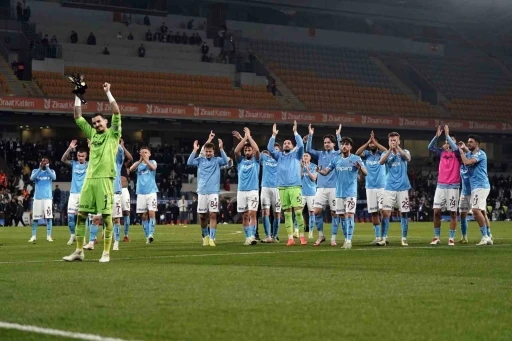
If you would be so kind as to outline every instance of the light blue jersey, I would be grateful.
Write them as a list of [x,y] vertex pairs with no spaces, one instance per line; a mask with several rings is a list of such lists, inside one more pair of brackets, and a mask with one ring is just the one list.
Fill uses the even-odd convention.
[[[143,162],[137,166],[136,171],[137,175],[136,194],[140,194],[143,195],[147,194],[158,193],[156,182],[156,169],[152,170]],[[150,163],[156,166],[157,164],[155,160],[149,160]]]
[[124,151],[123,147],[119,144],[118,149],[116,156],[116,176],[114,180],[114,194],[121,194],[122,190],[121,179],[121,170],[123,166],[124,158]]
[[81,164],[77,161],[71,161],[72,175],[72,179],[71,184],[70,193],[81,193],[85,178],[88,165],[88,162],[83,162],[85,163]]
[[300,165],[300,161],[304,153],[304,146],[302,138],[299,134],[295,134],[296,146],[293,150],[287,153],[280,151],[275,151],[274,148],[275,138],[273,135],[270,139],[267,148],[271,154],[278,162],[277,173],[277,187],[288,187],[301,186]]
[[358,156],[354,154],[351,154],[346,158],[341,155],[333,159],[327,167],[333,173],[335,173],[336,179],[336,197],[340,198],[357,197],[357,189],[358,169],[355,165],[356,163],[360,165],[362,169],[365,169],[362,159]]
[[261,154],[261,159],[260,159],[262,166],[262,183],[261,187],[272,188],[277,188],[277,161],[270,156],[265,154]]
[[[327,151],[317,151],[312,148],[312,144],[313,136],[309,135],[306,145],[306,150],[309,154],[317,159],[318,166],[324,169],[330,164],[331,160],[340,154],[340,152],[335,150]],[[335,174],[332,172],[325,176],[320,176],[317,180],[317,188],[336,188],[336,179]]]
[[238,161],[238,191],[244,191],[259,190],[259,168],[260,170],[259,160],[254,156],[250,159],[243,157]]
[[[305,196],[315,196],[316,193],[317,185],[316,181],[312,180],[309,175],[306,169],[307,168],[303,166],[302,173],[302,195]],[[318,173],[316,170],[317,166],[316,164],[310,163],[309,168],[310,172],[314,175]]]
[[475,164],[467,166],[470,176],[470,180],[471,190],[474,191],[478,189],[489,189],[490,187],[487,170],[487,158],[486,154],[483,150],[479,150],[475,153],[469,152],[465,155],[469,159],[476,159],[477,161]]
[[461,194],[465,196],[469,196],[471,195],[471,191],[470,174],[468,168],[468,167],[463,164],[461,164],[460,169],[460,175],[462,182],[462,187]]
[[212,157],[208,159],[203,154],[196,158],[196,153],[192,152],[188,159],[187,164],[189,166],[193,166],[198,167],[198,173],[197,175],[198,179],[197,194],[218,194],[220,190],[220,167],[224,166],[228,164],[228,159],[223,149],[220,152],[221,157]]
[[[386,181],[385,190],[392,191],[403,191],[411,189],[407,171],[408,167],[408,162],[399,153],[395,154],[390,151],[386,151],[388,152],[383,153],[381,157],[384,157],[387,153],[391,153],[385,164],[387,172],[387,177]],[[410,157],[409,151],[404,149],[403,151]]]
[[40,200],[43,199],[53,199],[52,190],[52,181],[56,180],[56,175],[55,171],[51,169],[47,166],[45,170],[38,168],[33,170],[29,179],[35,183],[35,190],[34,199]]
[[381,151],[377,150],[375,154],[369,150],[365,150],[361,156],[367,170],[367,175],[365,181],[365,185],[366,189],[376,189],[385,188],[386,180],[386,169],[385,165],[380,165],[380,159],[383,153]]

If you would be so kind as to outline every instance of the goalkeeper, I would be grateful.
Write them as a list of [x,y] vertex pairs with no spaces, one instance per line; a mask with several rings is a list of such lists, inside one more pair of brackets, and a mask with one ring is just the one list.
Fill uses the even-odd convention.
[[110,261],[109,253],[112,241],[112,233],[113,229],[112,220],[113,183],[116,173],[115,156],[117,152],[121,133],[121,117],[119,108],[110,91],[111,84],[104,83],[103,88],[108,98],[113,114],[111,128],[107,128],[108,120],[100,113],[96,113],[92,118],[92,126],[82,117],[81,102],[79,97],[75,97],[74,117],[77,125],[91,141],[89,164],[79,203],[79,210],[76,230],[77,248],[72,254],[63,258],[64,261],[80,261],[84,259],[85,223],[89,213],[96,214],[101,214],[106,225],[104,237],[104,250],[99,262],[105,263]]

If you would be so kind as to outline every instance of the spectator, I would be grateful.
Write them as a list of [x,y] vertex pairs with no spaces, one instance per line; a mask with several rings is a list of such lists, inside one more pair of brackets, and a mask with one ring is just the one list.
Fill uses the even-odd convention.
[[23,225],[21,226],[26,226],[23,220],[23,214],[25,210],[24,209],[23,201],[21,202],[17,201],[16,204],[15,214],[14,216],[15,226],[18,226],[20,222]]
[[131,23],[131,14],[123,13],[122,20],[123,23],[127,26],[129,26]]
[[185,196],[182,196],[180,200],[178,201],[179,215],[180,225],[185,225],[187,220],[188,204],[187,199],[186,201]]
[[167,36],[167,43],[173,43],[174,41],[174,36],[172,32],[173,31],[170,31]]
[[198,204],[197,197],[195,196],[193,196],[193,199],[191,207],[192,215],[192,222],[193,224],[197,224],[198,223],[197,216],[197,210]]
[[196,45],[199,45],[197,46],[201,45],[203,41],[202,40],[201,35],[200,37],[199,33],[196,33],[196,37],[195,41]]
[[118,32],[116,37],[118,38],[116,39],[123,39],[123,36],[121,32]]
[[102,55],[110,55],[110,50],[109,52],[108,47],[105,47],[102,53],[104,54]]
[[205,41],[201,47],[202,59],[203,62],[207,62],[208,60],[208,59],[207,55],[209,51],[209,47]]
[[44,46],[48,46],[49,44],[48,34],[45,34],[42,40],[41,41],[42,45]]
[[160,27],[160,31],[162,35],[166,35],[168,31],[168,28],[165,22],[164,21]]
[[149,17],[146,15],[144,17],[144,25],[149,26],[151,26]]
[[73,30],[70,35],[70,42],[74,44],[78,42],[78,37],[77,33]]
[[127,38],[129,40],[134,40],[134,37],[131,32],[130,32]]
[[53,202],[58,206],[60,205],[61,199],[61,191],[59,187],[59,185],[56,185],[53,195]]
[[17,77],[19,80],[23,80],[24,78],[24,74],[25,66],[23,62],[19,62],[17,65]]
[[21,2],[18,2],[16,7],[17,19],[18,21],[22,21],[23,19],[23,10]]
[[191,30],[193,29],[194,19],[192,19],[187,23],[187,27],[190,31]]
[[150,29],[148,29],[148,31],[146,33],[146,41],[152,41],[153,34],[152,33]]
[[196,37],[195,38],[195,33],[193,33],[189,38],[188,42],[190,46],[191,45],[195,45],[195,41]]
[[5,174],[3,170],[0,170],[0,190],[7,188],[7,175]]
[[144,58],[146,54],[146,50],[143,44],[142,43],[138,49],[138,56],[142,58],[143,56]]
[[185,45],[188,44],[188,37],[184,31],[181,38],[181,44]]
[[88,38],[87,39],[87,44],[90,45],[96,45],[96,39],[95,35],[91,32]]
[[56,35],[53,35],[50,41],[50,43],[53,47],[54,46],[58,45],[58,41],[56,37]]
[[153,41],[158,42],[156,41],[161,41],[161,33],[158,31],[156,31],[153,36]]
[[29,22],[30,20],[31,15],[31,11],[30,6],[26,6],[26,7],[23,11],[23,18],[25,22]]
[[176,44],[180,44],[181,42],[181,36],[179,32],[180,31],[176,32],[175,36],[174,37],[174,43]]

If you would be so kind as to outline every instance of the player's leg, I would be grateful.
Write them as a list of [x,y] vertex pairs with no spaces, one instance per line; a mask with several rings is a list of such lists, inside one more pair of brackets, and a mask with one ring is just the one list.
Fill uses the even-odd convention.
[[474,217],[478,224],[482,235],[482,240],[476,245],[488,245],[490,240],[488,236],[487,228],[486,209],[486,201],[489,191],[485,189],[475,189],[471,194],[471,204],[473,212]]
[[328,201],[328,194],[324,188],[318,188],[314,200],[314,206],[315,224],[319,235],[317,240],[315,241],[314,246],[317,246],[324,242],[325,242],[324,230],[323,221],[323,208],[327,205]]
[[[347,236],[347,222],[345,218],[346,209],[345,208],[345,200],[342,198],[336,198],[335,203],[335,204],[331,206],[334,207],[336,215],[338,215],[344,238],[344,242],[342,248],[346,248]],[[337,246],[336,239],[334,239],[334,242],[331,238],[331,246]]]
[[209,246],[209,236],[208,225],[209,221],[208,208],[209,210],[208,195],[206,194],[198,194],[198,203],[197,212],[199,215],[199,219],[201,230],[202,237],[203,241],[203,246]]
[[113,212],[112,217],[113,215],[114,235],[114,243],[113,248],[114,252],[119,250],[119,245],[121,233],[121,224],[120,226],[122,214],[121,199],[121,194],[114,194],[113,207]]
[[346,237],[346,226],[345,217],[343,216],[339,216],[336,212],[336,210],[331,210],[332,227],[331,236],[331,246],[336,246],[337,244],[337,234],[340,226],[341,224],[342,231],[345,237]]
[[470,196],[464,195],[462,193],[459,201],[460,223],[461,234],[461,238],[458,243],[466,244],[468,243],[467,234],[468,226],[468,222],[467,215],[470,209]]
[[381,241],[377,245],[381,246],[385,246],[387,241],[391,213],[396,203],[397,197],[397,192],[393,191],[389,191],[385,190],[383,193],[383,209],[382,213],[383,217],[382,220],[381,237]]
[[408,246],[407,240],[408,230],[408,215],[410,211],[409,197],[407,189],[406,191],[401,191],[397,193],[397,198],[399,206],[399,210],[401,215],[401,224],[402,240],[401,242],[402,246]]
[[250,229],[250,217],[248,211],[248,198],[246,195],[246,191],[237,191],[237,212],[242,215],[242,225],[245,237],[245,241],[244,245],[251,245],[251,239],[252,235]]
[[293,233],[294,228],[293,227],[293,218],[292,213],[291,202],[288,191],[287,192],[288,188],[280,188],[279,190],[281,202],[281,208],[284,213],[285,221],[285,227],[287,232],[288,240],[287,245],[289,246],[295,244]]
[[146,240],[146,242],[149,234],[148,221],[147,208],[146,199],[146,195],[140,194],[138,194],[137,197],[136,207],[136,211],[137,215],[141,218],[141,223],[144,233]]
[[157,195],[156,193],[152,193],[147,195],[146,196],[146,208],[148,212],[149,221],[148,222],[148,240],[150,244],[154,241],[154,237],[156,224],[157,200]]
[[45,218],[44,217],[44,205],[43,200],[38,199],[34,199],[33,201],[32,208],[32,233],[31,237],[28,242],[31,243],[35,243],[36,241],[36,235],[38,224],[39,219]]
[[70,231],[70,238],[68,241],[67,245],[71,245],[75,242],[76,238],[75,236],[76,220],[76,215],[78,211],[79,198],[79,194],[77,193],[70,193],[68,201],[68,211],[67,209],[68,217],[68,227]]
[[76,250],[70,255],[62,258],[67,261],[80,261],[84,259],[84,249],[86,226],[86,222],[89,213],[97,213],[96,206],[95,198],[94,194],[95,190],[95,186],[94,179],[86,179],[83,186],[81,194],[79,200],[79,211],[77,215],[77,221],[75,230],[76,238]]
[[304,217],[302,213],[303,212],[302,199],[302,189],[299,185],[294,187],[289,187],[286,189],[290,207],[295,214],[295,220],[296,220],[299,232],[299,237],[301,245],[307,245],[307,240],[304,235]]
[[129,242],[130,241],[129,237],[130,219],[130,196],[129,192],[127,188],[123,188],[122,190],[121,201],[122,199],[121,204],[123,213],[124,231],[124,237],[123,241],[125,242]]
[[216,237],[217,223],[217,217],[219,210],[219,203],[218,194],[210,194],[207,198],[208,203],[209,219],[209,223],[207,229],[208,241],[207,245],[212,246],[216,246],[215,241]]
[[272,240],[278,242],[279,240],[279,236],[278,236],[280,225],[281,220],[281,216],[282,204],[280,196],[280,191],[276,188],[275,188],[271,190],[273,194],[272,197],[271,197],[273,201],[271,202],[274,212],[274,219],[272,223],[273,224],[272,233]]
[[[110,261],[110,250],[112,243],[113,226],[112,211],[114,195],[113,184],[113,180],[106,178],[101,179],[97,179],[98,183],[98,187],[101,188],[101,191],[96,192],[96,203],[101,203],[99,208],[103,218],[103,223],[105,224],[104,237],[104,248],[102,256],[99,261],[103,263]],[[103,199],[103,202],[99,201]]]
[[430,244],[431,245],[437,245],[441,243],[440,239],[441,221],[441,212],[442,208],[446,207],[447,193],[447,189],[436,187],[434,198],[433,211],[434,237]]
[[101,223],[101,219],[99,214],[98,213],[94,213],[94,214],[88,216],[89,222],[89,243],[87,243],[84,247],[84,249],[89,250],[93,250],[95,245],[97,242],[97,235],[99,231],[99,226]]
[[455,246],[455,240],[454,242],[456,232],[457,222],[457,213],[459,194],[459,189],[448,189],[448,196],[447,207],[450,213],[450,224],[449,239],[448,246]]
[[272,231],[270,223],[270,209],[271,205],[270,190],[269,188],[262,188],[261,193],[261,212],[262,220],[266,238],[262,240],[263,243],[267,243],[271,242]]
[[44,216],[47,228],[47,241],[49,242],[53,242],[52,236],[53,222],[53,202],[50,198],[49,200],[44,200],[45,209],[44,214]]
[[259,194],[257,190],[252,190],[247,193],[247,199],[248,209],[250,221],[250,228],[253,241],[257,241],[257,214],[259,202]]
[[372,218],[372,222],[374,229],[375,240],[371,242],[371,245],[376,245],[380,241],[381,235],[381,231],[379,211],[379,189],[366,189],[367,202],[367,206],[368,212]]
[[347,232],[346,243],[344,243],[344,249],[352,249],[352,239],[354,234],[355,228],[355,221],[354,217],[356,208],[356,197],[349,197],[344,199],[343,206],[345,215]]
[[489,240],[488,241],[488,245],[493,245],[493,239],[491,231],[491,223],[489,217],[487,213],[487,211],[485,211],[485,218],[487,229],[487,235]]
[[306,203],[308,216],[308,238],[313,240],[314,236],[315,221],[314,206],[314,196],[309,196],[305,198]]

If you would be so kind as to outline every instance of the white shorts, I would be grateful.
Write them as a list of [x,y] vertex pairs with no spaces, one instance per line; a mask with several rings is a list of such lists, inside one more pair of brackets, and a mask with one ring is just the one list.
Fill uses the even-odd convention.
[[356,205],[357,201],[356,197],[349,197],[345,198],[336,198],[336,214],[343,214],[350,213],[354,214],[356,210]]
[[157,193],[151,193],[149,194],[138,194],[137,197],[136,209],[136,213],[144,213],[148,211],[157,211]]
[[320,208],[325,209],[326,205],[330,206],[331,211],[335,211],[336,209],[336,197],[335,188],[317,188],[317,191],[314,200],[314,208]]
[[402,213],[406,213],[410,212],[409,194],[407,190],[403,191],[392,191],[384,190],[383,195],[383,210],[388,210],[392,211],[397,205],[399,210]]
[[303,209],[307,204],[308,211],[310,211],[310,212],[314,210],[314,200],[315,196],[302,196],[302,203]]
[[128,188],[122,188],[121,199],[121,207],[122,211],[130,211],[131,207],[131,200]]
[[123,216],[122,207],[122,194],[114,194],[113,206],[112,211],[112,218],[120,218]]
[[459,189],[445,189],[437,187],[435,192],[433,208],[438,209],[444,210],[452,212],[457,212],[459,196]]
[[71,214],[75,215],[78,214],[79,205],[80,193],[70,193],[68,201],[68,205],[67,210],[68,215]]
[[459,201],[459,212],[464,213],[462,212],[466,213],[470,211],[471,209],[471,195],[466,195],[461,194]]
[[199,214],[210,212],[210,213],[214,213],[219,212],[219,203],[218,194],[199,194],[198,197],[198,204],[197,213],[201,213]]
[[252,190],[250,191],[238,191],[237,194],[237,211],[240,212],[253,211],[257,211],[258,209],[259,199],[259,195],[258,190]]
[[383,196],[384,190],[383,188],[379,188],[377,189],[366,189],[367,203],[368,213],[373,213],[378,212],[382,210],[383,204]]
[[281,202],[280,198],[279,189],[275,188],[262,187],[261,192],[261,205],[262,209],[269,209],[272,207],[274,208],[274,212],[278,213],[281,212]]
[[471,192],[471,206],[472,210],[477,209],[481,211],[486,211],[487,202],[487,198],[489,194],[490,190],[490,189],[477,188]]
[[45,219],[52,219],[53,217],[53,203],[52,199],[34,199],[33,202],[32,215],[34,220]]

